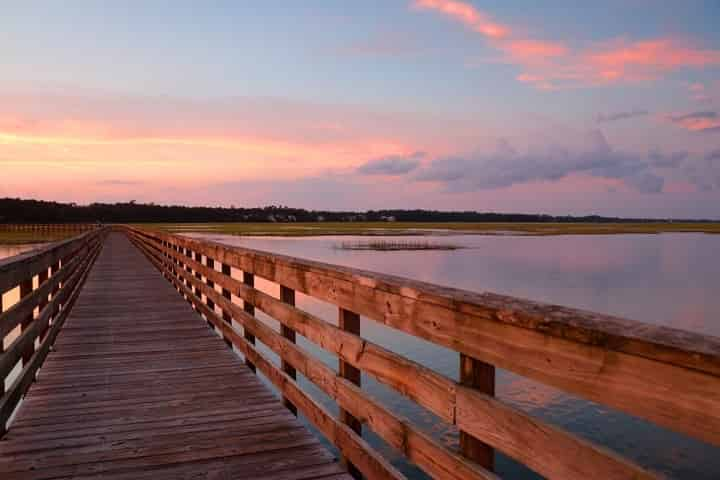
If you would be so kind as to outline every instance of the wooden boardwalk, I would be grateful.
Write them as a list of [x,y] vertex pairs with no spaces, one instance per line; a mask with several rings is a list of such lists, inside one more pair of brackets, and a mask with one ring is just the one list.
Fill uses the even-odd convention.
[[123,233],[110,233],[82,291],[40,373],[39,381],[32,386],[8,432],[0,443],[0,476],[3,480],[67,478],[144,479],[210,478],[215,479],[351,479],[325,447],[296,419],[187,304]]

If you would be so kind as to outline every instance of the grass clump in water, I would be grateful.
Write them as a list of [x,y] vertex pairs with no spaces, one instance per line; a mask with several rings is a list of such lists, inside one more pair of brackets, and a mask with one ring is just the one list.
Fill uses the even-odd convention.
[[342,242],[335,247],[342,250],[359,250],[382,251],[412,251],[435,250],[443,250],[445,251],[456,250],[464,248],[458,245],[446,243],[441,243],[425,241],[407,241],[373,240],[368,241]]

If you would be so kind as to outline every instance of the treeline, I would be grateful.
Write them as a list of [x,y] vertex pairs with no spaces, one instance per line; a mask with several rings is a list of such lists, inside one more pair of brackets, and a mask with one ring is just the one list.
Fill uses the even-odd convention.
[[304,222],[327,221],[386,221],[409,222],[606,222],[640,222],[659,221],[655,219],[626,219],[596,216],[583,216],[579,217],[505,213],[488,213],[472,211],[459,211],[455,212],[424,210],[374,210],[363,212],[341,211],[318,211],[280,206],[269,206],[258,208],[169,206],[131,202],[121,203],[94,203],[89,205],[9,198],[2,198],[0,202],[0,223],[83,223],[90,222],[113,223],[138,223],[161,222],[183,223],[224,222]]

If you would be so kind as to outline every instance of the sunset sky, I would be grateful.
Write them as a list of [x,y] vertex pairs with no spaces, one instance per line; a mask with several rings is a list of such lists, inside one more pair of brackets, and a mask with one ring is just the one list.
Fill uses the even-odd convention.
[[414,0],[326,1],[24,1],[4,0],[0,18],[0,196],[29,197],[75,202],[118,201],[249,206],[276,204],[328,209],[424,208],[588,214],[720,218],[720,2],[633,0],[581,2]]

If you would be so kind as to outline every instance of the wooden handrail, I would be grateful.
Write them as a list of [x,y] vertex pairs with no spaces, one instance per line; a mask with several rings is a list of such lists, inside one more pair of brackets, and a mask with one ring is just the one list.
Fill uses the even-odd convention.
[[[20,325],[21,330],[18,336],[5,348],[0,349],[0,383],[5,384],[5,379],[22,359],[21,370],[7,391],[0,389],[0,437],[5,433],[8,421],[22,397],[35,379],[38,372],[76,298],[94,260],[99,252],[106,229],[96,229],[63,241],[54,243],[20,255],[0,260],[0,295],[13,288],[20,287],[22,297],[16,304],[4,310],[0,304],[0,344],[4,343],[5,337]],[[38,276],[38,286],[33,288],[33,279]],[[33,315],[37,308],[40,314]]]
[[[492,397],[491,380],[469,378],[479,373],[473,370],[459,383],[362,338],[359,331],[347,331],[295,307],[286,292],[295,290],[331,303],[352,316],[360,315],[459,352],[466,361],[504,368],[598,402],[634,414],[714,444],[720,444],[720,339],[591,313],[490,294],[477,294],[385,275],[128,227],[125,231],[193,306],[273,382],[278,381],[287,402],[314,420],[284,389],[288,383],[299,389],[289,372],[297,370],[329,395],[347,415],[348,426],[353,418],[363,423],[430,475],[445,478],[491,478],[492,456],[486,448],[496,448],[548,478],[655,478],[654,474],[601,447],[530,416]],[[337,356],[342,365],[362,370],[457,427],[471,441],[463,457],[430,439],[405,420],[388,411],[341,372],[337,374],[292,342],[289,331],[298,333]],[[231,267],[279,284],[286,294],[279,299],[260,291],[246,282],[231,277]],[[250,343],[256,338],[280,356],[284,368],[273,367]],[[255,307],[281,323],[280,334],[250,315]],[[339,446],[344,457],[366,477],[374,471],[366,464],[358,464]],[[244,327],[240,336],[227,321],[231,318]],[[240,308],[231,301],[231,294],[243,299],[246,308]],[[357,427],[348,429],[359,439]]]

